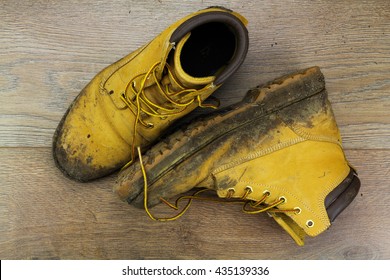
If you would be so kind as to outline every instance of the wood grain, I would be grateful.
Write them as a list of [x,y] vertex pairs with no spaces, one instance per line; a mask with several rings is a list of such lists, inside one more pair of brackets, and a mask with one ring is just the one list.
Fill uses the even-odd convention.
[[[112,2],[85,0],[58,1],[6,0],[0,4],[0,250],[0,259],[386,259],[390,258],[389,182],[390,168],[390,6],[387,0],[377,1],[237,1],[193,1],[121,0]],[[98,71],[149,41],[171,23],[192,12],[212,5],[222,5],[242,13],[249,21],[250,47],[246,61],[236,74],[215,94],[225,106],[240,100],[248,89],[294,70],[319,65],[325,76],[330,99],[343,137],[348,159],[358,169],[362,184],[361,191],[355,201],[339,216],[330,230],[315,238],[308,239],[305,248],[297,247],[285,232],[265,215],[254,216],[241,214],[239,208],[197,202],[182,219],[172,223],[156,223],[149,220],[144,212],[119,201],[111,191],[115,175],[87,184],[81,184],[67,179],[55,168],[51,155],[51,141],[54,130],[69,105],[79,92]],[[158,206],[155,211],[165,213],[166,208]],[[193,116],[206,112],[198,109]]]

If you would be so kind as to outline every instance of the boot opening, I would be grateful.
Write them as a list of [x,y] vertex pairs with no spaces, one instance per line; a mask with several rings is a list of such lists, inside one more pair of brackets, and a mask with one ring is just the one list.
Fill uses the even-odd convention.
[[181,62],[183,70],[188,74],[194,77],[201,77],[214,76],[223,66],[227,65],[234,55],[236,47],[236,36],[226,24],[218,22],[212,22],[197,27],[191,30],[191,35],[190,37],[183,47],[181,55]]

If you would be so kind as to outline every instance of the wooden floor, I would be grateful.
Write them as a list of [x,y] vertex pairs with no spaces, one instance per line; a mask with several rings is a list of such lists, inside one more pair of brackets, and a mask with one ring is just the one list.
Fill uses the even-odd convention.
[[[190,1],[170,0],[68,1],[3,0],[0,6],[0,259],[390,259],[390,8],[389,1],[303,1]],[[240,100],[249,88],[295,70],[316,65],[320,66],[326,78],[328,92],[342,135],[347,157],[359,172],[362,186],[357,198],[337,219],[329,230],[315,238],[308,238],[305,247],[298,247],[282,229],[266,215],[244,215],[238,207],[195,202],[186,215],[174,222],[160,223],[151,221],[143,211],[119,201],[112,191],[115,175],[91,183],[81,184],[65,178],[55,166],[51,154],[52,135],[63,114],[76,95],[98,71],[150,40],[171,23],[192,12],[212,5],[222,5],[244,14],[249,20],[250,47],[246,61],[240,69],[215,95],[221,99],[224,106]],[[157,207],[154,211],[166,211],[165,207]]]

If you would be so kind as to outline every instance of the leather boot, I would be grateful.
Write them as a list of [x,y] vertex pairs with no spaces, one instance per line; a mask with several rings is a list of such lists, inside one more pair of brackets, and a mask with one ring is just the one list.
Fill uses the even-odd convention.
[[159,138],[166,129],[179,119],[199,106],[208,107],[204,101],[229,78],[237,70],[244,60],[248,47],[248,36],[246,26],[247,20],[237,13],[220,7],[212,7],[192,14],[176,22],[147,44],[104,69],[84,88],[71,105],[58,126],[53,139],[53,153],[55,161],[60,170],[73,179],[87,181],[107,175],[132,162],[136,156],[135,146],[145,150]]
[[181,216],[184,212],[170,218],[156,218],[148,209],[154,205],[195,188],[202,188],[192,196],[179,197],[176,205],[170,204],[173,208],[181,208],[180,201],[187,199],[188,203],[183,209],[187,209],[192,199],[202,198],[201,193],[205,191],[215,193],[218,200],[242,203],[244,212],[251,214],[267,212],[288,232],[299,245],[303,245],[305,235],[315,236],[326,230],[340,213],[347,207],[358,193],[360,182],[354,169],[350,167],[343,150],[340,135],[331,106],[327,98],[324,77],[317,66],[281,78],[249,91],[243,101],[224,110],[194,122],[187,127],[177,131],[150,149],[139,161],[120,173],[115,190],[120,198],[138,207],[145,207],[150,217],[157,220],[170,220]]

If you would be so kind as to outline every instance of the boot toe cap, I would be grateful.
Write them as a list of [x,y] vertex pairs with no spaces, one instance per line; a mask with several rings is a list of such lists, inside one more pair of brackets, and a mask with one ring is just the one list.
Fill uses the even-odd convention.
[[85,164],[83,164],[81,160],[77,158],[70,158],[64,148],[60,146],[56,146],[53,150],[53,156],[57,167],[61,170],[63,174],[72,179],[82,182],[86,182],[101,177],[102,172]]
[[62,131],[61,127],[58,128],[59,133],[55,133],[53,144],[53,157],[56,165],[66,176],[70,178],[82,182],[86,182],[110,174],[113,170],[113,168],[109,168],[95,164],[94,160],[94,156],[92,153],[88,154],[84,152],[88,150],[82,145],[75,146],[73,141],[71,142],[67,142],[57,135],[62,135]]
[[88,127],[81,122],[75,122],[80,125],[74,125],[73,119],[77,112],[72,111],[72,121],[69,121],[70,113],[66,114],[54,133],[52,150],[55,163],[58,168],[68,177],[74,180],[85,182],[93,180],[110,174],[117,170],[127,162],[129,152],[126,145],[111,145],[112,140],[108,141],[107,137],[110,133],[108,128],[104,127],[107,131],[107,134],[95,128]]

